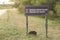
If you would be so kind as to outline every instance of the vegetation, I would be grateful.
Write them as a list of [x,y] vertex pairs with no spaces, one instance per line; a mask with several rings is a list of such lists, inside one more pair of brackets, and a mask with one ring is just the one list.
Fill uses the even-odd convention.
[[[48,38],[46,38],[45,33],[45,19],[44,18],[30,17],[29,18],[29,31],[36,31],[37,32],[37,36],[30,35],[26,36],[26,27],[25,23],[26,25],[26,20],[24,15],[22,14],[19,15],[17,11],[14,9],[10,9],[5,13],[7,14],[2,15],[0,18],[0,40],[60,40],[60,20],[59,22],[60,18],[59,20],[55,19],[57,20],[47,20],[49,21],[48,26]],[[7,22],[8,17],[7,13],[8,15],[9,13],[9,20]]]
[[[25,5],[29,5],[40,6],[42,4],[48,5],[50,10],[50,11],[49,14],[50,12],[50,17],[59,17],[60,15],[60,0],[21,0],[23,1],[19,0],[15,1],[17,0],[13,0],[16,4],[15,5],[18,9],[20,12],[24,12],[24,9]],[[18,5],[19,5],[19,6],[18,7]],[[51,14],[51,12],[52,12],[52,13]]]
[[[60,17],[59,16],[60,16],[60,0],[56,0],[54,1],[54,0],[49,0],[48,2],[47,0],[13,0],[15,2],[15,5],[12,6],[15,7],[15,8],[10,8],[9,6],[6,13],[1,16],[0,16],[0,40],[60,40]],[[50,8],[51,8],[49,14],[50,14],[49,17],[51,17],[51,19],[53,19],[53,17],[55,18],[54,20],[50,20],[50,19],[48,19],[48,38],[47,39],[45,33],[47,33],[45,32],[45,19],[40,17],[34,17],[34,16],[31,17],[30,15],[29,18],[28,17],[29,25],[28,26],[30,27],[28,28],[29,29],[28,31],[30,32],[30,31],[36,31],[37,32],[37,36],[30,35],[26,36],[26,25],[25,24],[26,24],[26,19],[25,16],[22,14],[21,13],[24,13],[24,7],[25,7],[25,5],[34,5],[34,6],[38,6],[42,4],[46,4],[49,5]],[[17,11],[17,9],[19,10]],[[20,13],[20,15],[18,13]],[[2,9],[3,7],[2,8],[0,7]],[[18,8],[16,9],[16,8]],[[52,9],[54,9],[52,10]],[[5,8],[6,8],[6,7]],[[19,12],[18,12],[19,11]],[[55,13],[54,12],[55,12]],[[58,18],[57,18],[58,17]]]

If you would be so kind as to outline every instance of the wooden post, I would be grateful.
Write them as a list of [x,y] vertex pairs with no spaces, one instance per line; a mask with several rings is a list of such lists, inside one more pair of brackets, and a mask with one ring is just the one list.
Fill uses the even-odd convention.
[[45,21],[46,33],[46,38],[48,38],[48,15],[47,13],[45,17],[46,23]]
[[28,33],[28,16],[26,16],[26,36]]

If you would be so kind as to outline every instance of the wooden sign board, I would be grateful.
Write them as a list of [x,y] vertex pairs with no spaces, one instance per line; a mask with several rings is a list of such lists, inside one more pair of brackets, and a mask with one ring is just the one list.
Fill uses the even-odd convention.
[[48,14],[49,8],[48,6],[43,5],[41,6],[26,6],[25,9],[25,15],[29,16],[40,15],[44,15]]
[[26,6],[25,9],[26,21],[26,34],[28,34],[28,16],[41,16],[39,15],[45,16],[46,24],[45,22],[46,32],[46,37],[48,37],[47,33],[48,35],[48,17],[49,7],[46,5],[42,5],[40,6]]

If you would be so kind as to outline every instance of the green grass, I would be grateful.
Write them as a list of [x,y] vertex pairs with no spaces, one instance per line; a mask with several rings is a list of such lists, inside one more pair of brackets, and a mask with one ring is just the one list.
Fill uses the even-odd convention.
[[37,32],[37,36],[31,36],[33,35],[28,36],[30,35],[26,36],[26,24],[25,26],[26,22],[26,21],[25,17],[26,19],[25,15],[21,14],[19,14],[15,11],[17,10],[10,10],[12,9],[8,10],[6,14],[5,14],[0,17],[0,40],[60,40],[60,23],[58,21],[54,20],[47,20],[49,21],[48,24],[48,38],[46,38],[45,33],[45,19],[43,18],[38,18],[33,16],[29,16],[29,31],[33,31],[32,30]]
[[[7,21],[4,21],[4,20],[0,20],[0,40],[8,40],[8,39],[11,40],[11,37],[12,39],[15,38],[15,36],[17,37],[18,36],[18,30],[17,30],[16,26],[14,26],[9,23]],[[12,38],[12,37],[14,37]]]

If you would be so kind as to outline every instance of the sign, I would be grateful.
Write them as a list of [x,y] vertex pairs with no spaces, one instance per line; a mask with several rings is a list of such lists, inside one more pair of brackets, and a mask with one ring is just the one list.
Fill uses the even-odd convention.
[[28,16],[34,16],[38,15],[36,16],[41,15],[45,16],[45,22],[46,20],[45,24],[46,32],[46,37],[48,37],[47,33],[48,35],[48,15],[49,7],[45,5],[41,5],[43,6],[26,6],[25,9],[26,21],[26,34],[28,34]]
[[37,15],[44,15],[48,14],[48,10],[49,10],[48,6],[43,5],[41,6],[26,6],[25,9],[25,15],[29,16],[30,14],[30,16]]

